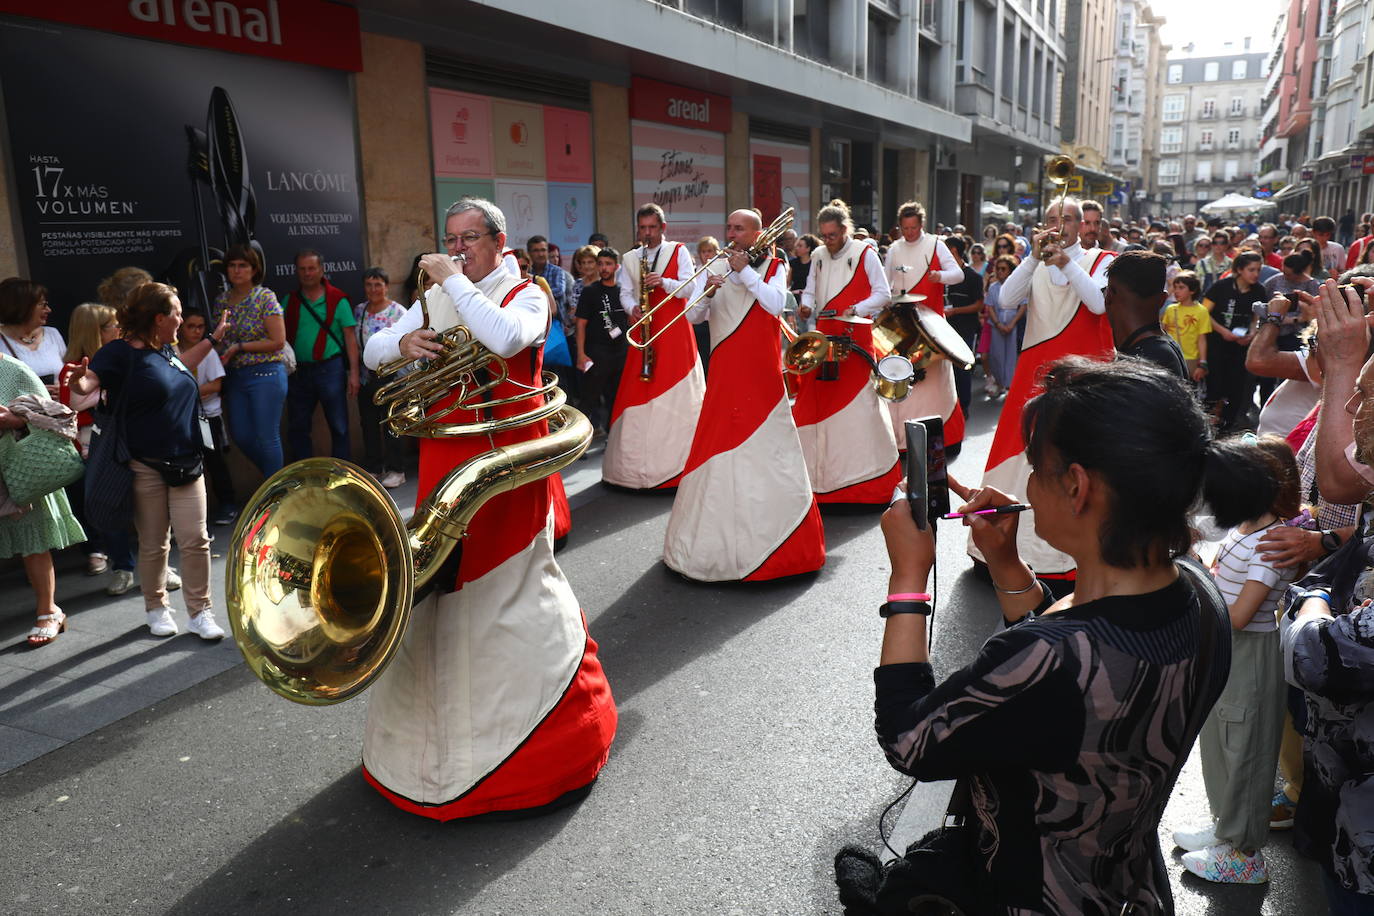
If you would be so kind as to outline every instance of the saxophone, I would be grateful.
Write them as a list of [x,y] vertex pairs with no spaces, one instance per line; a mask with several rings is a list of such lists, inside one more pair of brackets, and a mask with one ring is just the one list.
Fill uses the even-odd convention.
[[655,356],[650,339],[652,321],[649,313],[650,291],[646,278],[652,267],[648,252],[648,244],[641,244],[639,304],[642,326],[642,334],[646,344],[641,350],[641,365],[638,379],[646,383],[652,379]]

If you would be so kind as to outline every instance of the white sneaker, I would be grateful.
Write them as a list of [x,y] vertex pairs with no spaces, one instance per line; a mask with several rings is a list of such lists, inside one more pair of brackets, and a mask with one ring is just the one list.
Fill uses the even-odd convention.
[[389,489],[397,488],[407,482],[404,473],[397,471],[392,471],[387,473],[380,478],[380,482],[383,487]]
[[189,618],[188,630],[204,640],[210,641],[222,639],[225,635],[225,631],[218,625],[211,610],[207,608]]
[[107,586],[105,590],[108,595],[115,596],[119,596],[125,594],[133,587],[134,581],[134,573],[129,570],[115,569],[111,582]]
[[163,608],[158,610],[151,610],[147,612],[147,622],[152,635],[160,637],[167,637],[176,635],[179,631],[177,624],[169,608]]
[[1261,851],[1257,849],[1250,855],[1227,845],[1214,845],[1201,850],[1188,852],[1181,857],[1181,862],[1188,871],[1201,878],[1215,883],[1258,884],[1266,883],[1269,879],[1266,862]]
[[174,591],[182,588],[182,580],[176,568],[168,567],[166,575],[166,582],[165,587],[167,591]]
[[1190,831],[1174,831],[1172,835],[1176,846],[1187,851],[1197,851],[1218,845],[1219,841],[1214,832],[1214,824]]

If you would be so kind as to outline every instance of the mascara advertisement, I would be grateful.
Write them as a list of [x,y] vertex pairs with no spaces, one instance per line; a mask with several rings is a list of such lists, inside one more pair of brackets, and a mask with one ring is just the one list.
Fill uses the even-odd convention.
[[303,247],[319,250],[332,283],[358,296],[364,264],[353,103],[346,73],[306,65],[112,35],[73,27],[15,21],[0,22],[0,63],[12,157],[14,207],[22,227],[30,278],[48,287],[59,327],[77,304],[95,300],[99,281],[120,267],[136,266],[179,288],[185,311],[197,309],[219,291],[218,259],[231,244],[251,244],[264,256],[265,284],[279,293],[295,288],[294,254]]

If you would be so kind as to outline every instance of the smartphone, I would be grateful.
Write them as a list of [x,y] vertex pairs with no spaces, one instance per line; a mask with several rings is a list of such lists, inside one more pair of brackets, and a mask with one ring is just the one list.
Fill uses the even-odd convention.
[[906,421],[907,463],[908,499],[915,522],[924,531],[937,519],[950,511],[950,503],[942,417],[933,416]]

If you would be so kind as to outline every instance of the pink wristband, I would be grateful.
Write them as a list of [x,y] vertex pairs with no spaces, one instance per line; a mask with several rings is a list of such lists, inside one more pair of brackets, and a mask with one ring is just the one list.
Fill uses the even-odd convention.
[[933,596],[928,593],[892,593],[887,596],[887,602],[900,601],[911,601],[930,602]]

